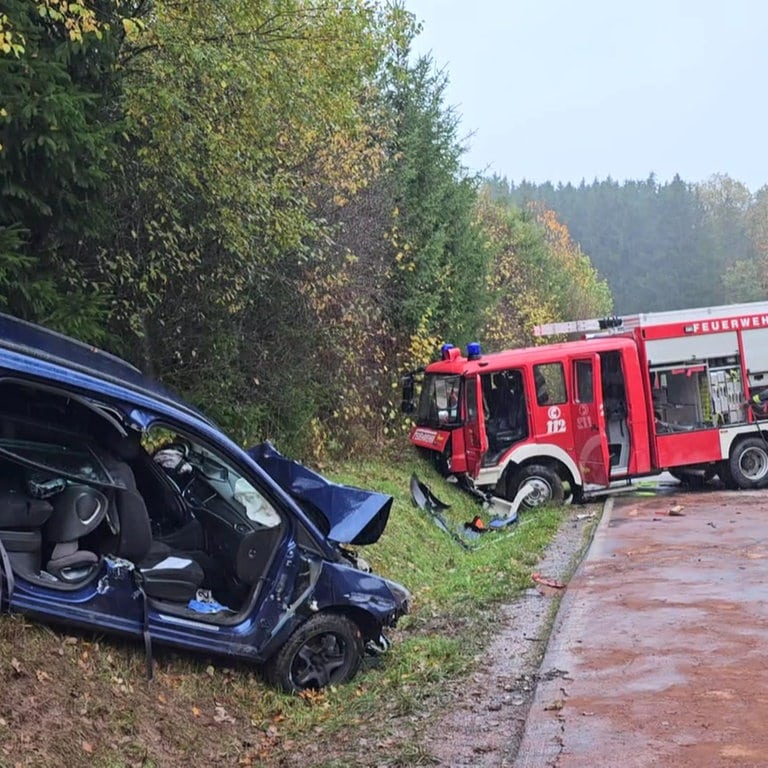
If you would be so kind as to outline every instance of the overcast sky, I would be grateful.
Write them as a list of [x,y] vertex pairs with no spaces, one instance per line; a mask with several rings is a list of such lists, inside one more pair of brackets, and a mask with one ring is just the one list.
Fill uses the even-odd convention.
[[471,170],[498,174],[515,181],[589,182],[609,176],[616,180],[646,179],[652,171],[660,182],[671,180],[676,172],[687,182],[702,182],[715,173],[726,174],[756,191],[768,181],[768,0],[492,0],[404,0],[424,28],[415,43],[415,53],[429,54],[450,79],[445,102],[461,114],[461,134],[471,146],[463,161]]

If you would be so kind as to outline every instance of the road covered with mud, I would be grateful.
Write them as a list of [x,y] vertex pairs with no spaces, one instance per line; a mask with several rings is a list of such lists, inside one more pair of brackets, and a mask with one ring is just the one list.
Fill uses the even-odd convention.
[[768,766],[768,501],[768,493],[710,490],[697,493],[618,497],[606,509],[587,555],[567,585],[541,666],[519,749],[495,763],[523,768],[628,768],[654,766],[688,768]]

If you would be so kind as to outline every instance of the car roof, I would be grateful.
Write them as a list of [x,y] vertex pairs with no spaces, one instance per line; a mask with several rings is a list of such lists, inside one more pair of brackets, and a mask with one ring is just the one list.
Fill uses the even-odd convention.
[[[98,382],[113,384],[155,399],[194,415],[210,423],[209,419],[174,393],[127,361],[110,353],[44,327],[4,314],[0,313],[0,350],[9,350],[40,361],[44,364],[50,364],[87,375],[94,380],[95,388],[99,391]],[[52,379],[47,365],[41,365],[35,372]]]

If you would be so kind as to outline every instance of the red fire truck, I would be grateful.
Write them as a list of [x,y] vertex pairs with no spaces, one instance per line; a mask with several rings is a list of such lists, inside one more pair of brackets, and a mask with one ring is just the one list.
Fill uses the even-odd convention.
[[536,328],[535,335],[580,334],[579,340],[483,354],[478,344],[468,344],[466,351],[444,344],[439,360],[425,367],[418,406],[414,399],[414,377],[410,374],[404,381],[403,409],[415,418],[409,437],[412,443],[432,453],[444,474],[455,476],[475,490],[511,500],[526,481],[534,490],[524,500],[527,506],[603,492],[636,478],[666,471],[689,483],[717,475],[728,488],[760,488],[768,486],[768,424],[755,402],[768,387],[768,301],[553,324]]

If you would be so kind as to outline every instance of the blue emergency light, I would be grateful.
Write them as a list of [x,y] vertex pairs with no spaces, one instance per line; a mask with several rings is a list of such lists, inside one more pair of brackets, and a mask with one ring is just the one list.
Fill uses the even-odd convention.
[[454,348],[454,345],[450,343],[445,343],[441,346],[440,353],[441,360],[445,360],[449,359],[449,351]]
[[468,344],[466,349],[467,353],[467,359],[472,360],[478,359],[482,356],[481,345],[477,342],[472,342]]

